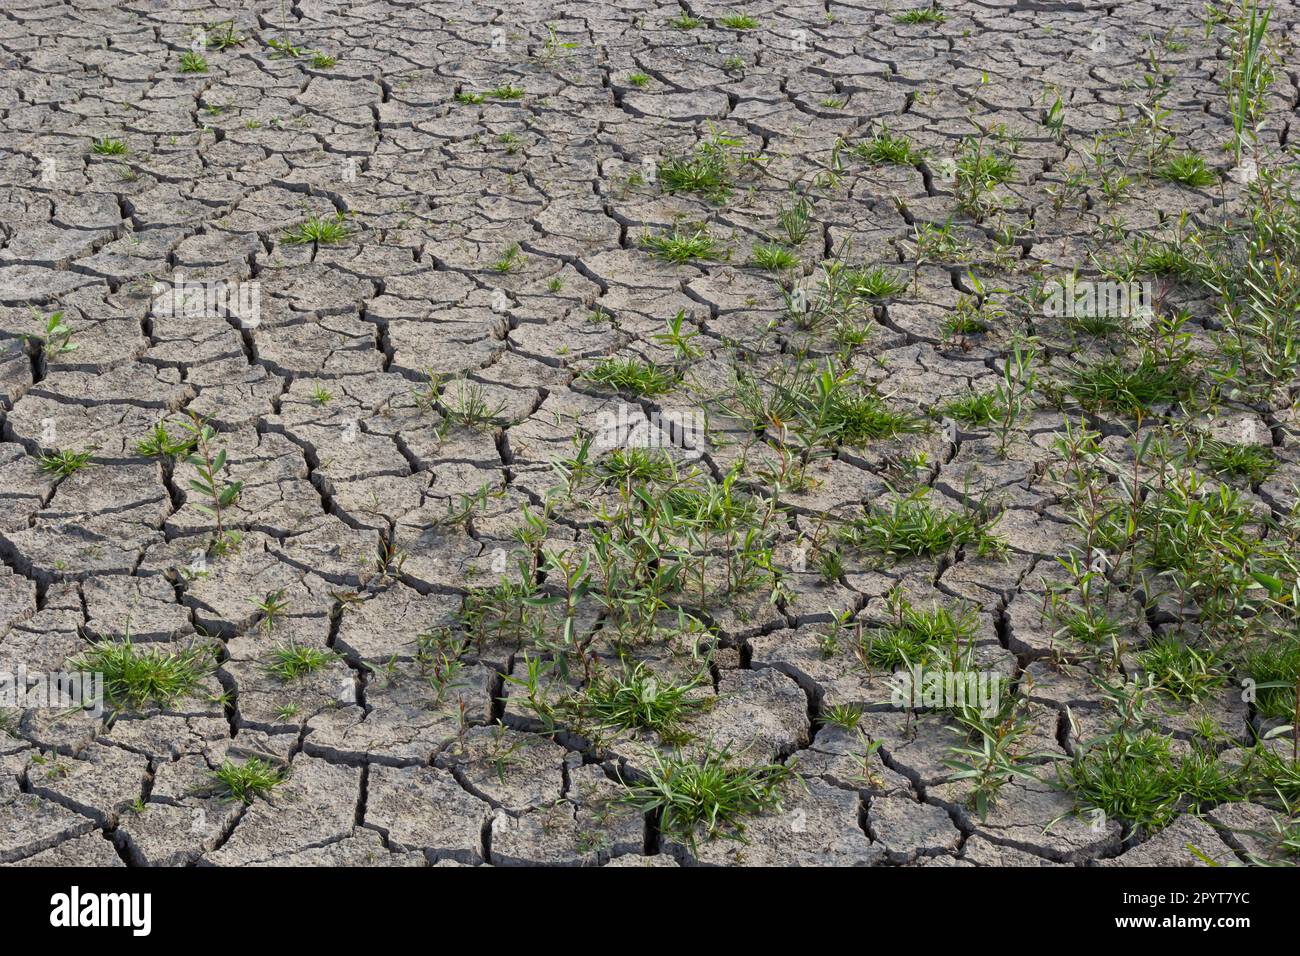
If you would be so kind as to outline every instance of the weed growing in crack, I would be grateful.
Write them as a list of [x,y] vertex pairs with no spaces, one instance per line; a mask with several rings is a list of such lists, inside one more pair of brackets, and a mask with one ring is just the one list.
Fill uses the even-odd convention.
[[1158,688],[1176,700],[1197,701],[1224,686],[1227,680],[1216,651],[1211,648],[1197,649],[1174,635],[1168,635],[1150,641],[1138,655],[1139,665]]
[[489,265],[489,270],[504,275],[514,272],[523,267],[523,256],[518,243],[512,243],[502,254],[499,258]]
[[688,224],[674,223],[671,232],[655,234],[643,233],[639,245],[650,250],[657,257],[665,261],[680,264],[692,261],[716,261],[726,258],[724,250],[720,249],[716,239],[710,235],[705,224]]
[[719,24],[729,29],[740,31],[746,31],[756,29],[759,25],[758,20],[751,16],[741,13],[731,13],[718,19]]
[[686,318],[685,310],[680,308],[673,318],[665,320],[666,331],[653,336],[654,342],[666,348],[671,348],[680,369],[681,364],[702,356],[704,352],[692,341],[700,336],[699,330],[683,331]]
[[862,643],[862,655],[873,664],[887,668],[923,665],[936,655],[947,655],[960,644],[971,640],[974,636],[978,618],[973,609],[956,612],[949,608],[936,605],[928,609],[915,607],[904,595],[900,589],[896,588],[886,595],[894,620],[890,624],[865,636]]
[[209,66],[205,57],[200,53],[193,51],[185,51],[180,58],[180,70],[182,73],[205,74],[209,71]]
[[165,421],[158,421],[146,436],[135,444],[135,452],[142,457],[173,459],[188,455],[193,451],[196,442],[194,436],[174,436],[169,432]]
[[485,386],[462,379],[458,379],[449,387],[440,388],[439,399],[446,423],[454,427],[474,431],[484,431],[504,423],[500,417],[507,404],[503,401],[493,403]]
[[262,616],[261,624],[265,633],[270,634],[279,618],[283,615],[288,606],[288,602],[284,599],[284,588],[266,595],[261,601],[253,602]]
[[644,780],[625,781],[620,802],[644,813],[657,813],[660,834],[696,849],[699,835],[710,841],[721,837],[744,841],[745,818],[780,808],[783,788],[793,775],[791,768],[780,764],[739,765],[730,749],[709,751],[698,761],[676,756],[667,758],[655,751],[655,765],[649,769]]
[[300,645],[295,642],[291,642],[277,646],[272,651],[270,660],[266,667],[267,672],[281,681],[287,683],[308,675],[321,669],[338,658],[335,653],[308,646]]
[[778,213],[778,222],[781,232],[781,238],[784,244],[791,247],[797,247],[805,241],[811,232],[814,224],[812,217],[812,202],[805,196],[791,190],[789,205],[783,207]]
[[699,193],[714,202],[723,202],[730,196],[733,186],[733,166],[736,161],[735,155],[742,143],[739,139],[725,135],[710,125],[708,136],[697,145],[693,153],[671,157],[662,163],[658,170],[658,180],[666,193],[690,192]]
[[626,394],[645,397],[651,397],[672,391],[680,382],[676,372],[636,358],[607,358],[582,373],[582,378]]
[[1207,167],[1203,156],[1193,153],[1180,153],[1169,157],[1155,169],[1155,174],[1159,179],[1193,188],[1206,188],[1214,185],[1220,180],[1215,172]]
[[904,276],[883,267],[873,267],[848,271],[845,278],[848,287],[853,294],[860,297],[875,300],[890,298],[905,291],[908,283]]
[[936,25],[945,22],[948,16],[940,10],[937,2],[933,2],[927,7],[917,8],[905,11],[894,16],[894,22],[911,25],[924,24]]
[[126,155],[128,151],[126,143],[122,140],[108,137],[104,137],[95,140],[92,144],[92,152],[97,155],[108,156],[119,156]]
[[[71,341],[74,333],[64,320],[64,312],[60,309],[44,319],[45,328],[41,335],[24,335],[24,342],[33,339],[40,343],[40,347],[47,358],[76,351],[79,346]],[[33,310],[34,314],[39,317],[40,313]]]
[[319,217],[312,215],[305,221],[285,232],[282,237],[283,242],[296,245],[314,243],[321,245],[333,245],[346,241],[352,233],[343,214],[337,212],[334,216]]
[[851,150],[855,155],[873,165],[900,165],[913,166],[924,159],[924,152],[917,149],[909,138],[904,135],[891,133],[887,125],[883,124],[874,133],[870,139],[855,144]]
[[757,267],[769,271],[783,271],[796,268],[800,263],[798,256],[783,246],[775,243],[767,243],[757,242],[752,245],[751,258],[751,263]]
[[275,59],[297,59],[303,56],[306,51],[287,40],[277,37],[267,39],[266,44],[273,52],[271,56]]
[[1275,56],[1268,42],[1268,30],[1273,8],[1263,7],[1255,0],[1243,0],[1239,15],[1230,22],[1230,67],[1224,83],[1232,119],[1234,156],[1239,163],[1248,143],[1254,144],[1267,107],[1267,93],[1275,77]]
[[958,235],[954,225],[951,221],[940,224],[918,222],[914,227],[914,241],[918,268],[927,261],[952,264],[963,261],[970,253],[970,244]]
[[258,796],[265,798],[285,780],[283,772],[268,761],[253,756],[239,765],[228,759],[211,774],[219,788],[219,793],[248,805]]
[[236,31],[233,20],[228,20],[215,24],[207,24],[205,30],[207,36],[206,45],[208,49],[213,49],[221,51],[239,46],[247,39]]
[[77,451],[66,449],[56,451],[39,456],[38,463],[42,471],[60,478],[66,478],[80,471],[90,463],[95,449]]
[[847,731],[852,731],[856,729],[861,721],[862,713],[860,708],[851,704],[836,704],[825,709],[820,716],[821,723],[825,726],[833,727]]
[[952,757],[944,761],[944,765],[954,771],[949,779],[954,782],[965,782],[969,787],[968,803],[984,820],[996,802],[1003,787],[1014,779],[1039,781],[1036,766],[1028,761],[1038,755],[1022,753],[1023,742],[1033,729],[1026,713],[1028,705],[1024,698],[1012,697],[1005,700],[999,713],[990,717],[969,706],[955,715],[957,726],[947,728],[960,736],[962,742],[947,748]]
[[224,513],[239,500],[243,487],[243,481],[225,481],[222,474],[227,462],[227,453],[224,446],[214,452],[215,430],[191,411],[188,421],[182,423],[189,434],[189,442],[193,449],[185,461],[195,469],[197,477],[189,480],[187,487],[192,491],[204,496],[210,504],[194,503],[195,509],[214,520],[217,528],[209,550],[223,551],[234,543],[224,524]]
[[968,137],[963,140],[955,161],[954,189],[959,208],[978,219],[982,219],[997,207],[989,195],[994,188],[1012,181],[1016,173],[1016,167],[1012,160],[995,147],[986,146],[985,133],[977,137]]
[[123,642],[103,641],[92,644],[88,650],[69,660],[67,665],[70,669],[103,674],[105,700],[116,708],[143,709],[151,704],[166,708],[196,692],[215,667],[215,646],[196,644],[181,648],[169,645],[131,643],[129,633]]
[[922,557],[934,558],[958,548],[972,548],[979,557],[998,553],[1006,546],[991,530],[996,518],[992,521],[975,512],[967,511],[953,513],[937,510],[929,501],[930,489],[924,488],[896,501],[891,507],[868,506],[865,514],[845,524],[839,534],[839,539],[845,546],[874,552],[894,560]]

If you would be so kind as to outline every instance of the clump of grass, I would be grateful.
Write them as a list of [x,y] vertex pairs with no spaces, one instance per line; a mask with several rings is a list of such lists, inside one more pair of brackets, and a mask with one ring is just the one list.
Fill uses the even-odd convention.
[[123,140],[107,137],[96,139],[92,144],[92,152],[98,155],[102,155],[117,156],[124,155],[129,151],[126,144]]
[[825,709],[822,713],[820,718],[823,725],[847,731],[852,731],[856,729],[861,721],[862,713],[860,708],[851,704],[836,704]]
[[291,244],[301,244],[316,243],[322,245],[336,244],[344,241],[350,236],[350,230],[343,215],[337,213],[333,216],[319,217],[312,215],[306,220],[286,232],[282,237],[285,242]]
[[1196,649],[1172,634],[1152,641],[1138,655],[1139,664],[1161,690],[1178,700],[1197,701],[1225,684],[1228,676],[1221,668],[1217,653],[1212,648]]
[[492,402],[484,385],[457,378],[454,392],[439,385],[438,395],[445,421],[452,426],[469,430],[486,431],[501,423],[499,418],[506,407],[505,401]]
[[266,666],[267,672],[284,682],[288,682],[310,674],[324,667],[338,657],[332,652],[290,642],[272,649],[270,662]]
[[1246,479],[1252,483],[1264,482],[1279,465],[1271,447],[1255,444],[1237,444],[1207,439],[1202,442],[1197,450],[1197,459],[1206,464],[1214,474],[1223,477]]
[[672,477],[674,470],[673,462],[666,452],[660,449],[631,448],[627,449],[615,448],[603,460],[600,467],[603,478],[607,483],[625,485],[658,481],[664,481]]
[[135,453],[143,457],[174,458],[188,454],[194,449],[195,437],[174,436],[170,434],[164,421],[158,421],[153,427],[146,437],[135,444]]
[[510,101],[522,99],[525,94],[525,90],[508,83],[497,86],[486,94],[491,98]]
[[746,818],[780,808],[782,787],[792,776],[792,769],[781,764],[737,765],[729,748],[719,751],[709,751],[698,761],[676,756],[667,758],[654,751],[655,765],[649,769],[646,780],[624,784],[625,792],[618,801],[645,813],[657,813],[660,833],[671,840],[681,841],[695,849],[700,831],[707,841],[721,837],[743,840]]
[[769,243],[755,242],[752,248],[751,261],[756,267],[771,271],[781,271],[795,268],[800,262],[798,256],[787,248],[777,243]]
[[923,151],[917,150],[911,140],[906,136],[891,133],[886,125],[882,125],[871,138],[858,143],[851,148],[853,153],[873,165],[889,164],[894,165],[914,165],[924,158]]
[[901,293],[907,289],[907,279],[899,274],[878,266],[864,269],[848,270],[845,277],[846,286],[851,293],[862,298],[875,299],[884,299]]
[[941,407],[943,414],[962,424],[972,427],[979,427],[995,424],[1000,418],[997,392],[992,390],[983,392],[969,391]]
[[337,65],[337,58],[320,51],[314,51],[310,62],[312,66],[317,69],[328,69]]
[[601,730],[648,730],[657,734],[665,744],[683,744],[690,736],[683,726],[688,717],[711,706],[715,698],[692,694],[696,689],[706,684],[706,674],[686,682],[679,682],[657,675],[642,662],[619,673],[599,673],[580,693],[563,704],[560,711],[577,727]]
[[936,654],[947,654],[960,643],[973,637],[977,621],[976,613],[971,608],[959,614],[946,607],[936,605],[929,609],[917,608],[896,591],[889,596],[895,619],[890,625],[874,633],[865,641],[863,650],[868,660],[877,665],[889,668],[897,666],[922,665]]
[[650,81],[650,76],[640,71],[628,74],[626,81],[633,86],[640,88],[646,87]]
[[633,395],[650,397],[671,391],[680,382],[677,374],[672,370],[635,358],[606,358],[581,374],[584,379]]
[[1300,679],[1300,647],[1295,640],[1265,642],[1248,648],[1238,671],[1255,682],[1256,692],[1255,709],[1264,718],[1292,718],[1295,712],[1297,683]]
[[732,13],[721,17],[718,21],[721,25],[733,30],[744,31],[755,29],[759,26],[759,22],[754,17],[741,13]]
[[508,274],[522,267],[523,263],[523,258],[520,246],[517,242],[507,247],[500,257],[489,265],[489,269],[500,274]]
[[1193,188],[1205,188],[1218,183],[1218,175],[1206,166],[1204,159],[1201,155],[1194,153],[1179,153],[1170,157],[1154,170],[1155,175],[1161,179]]
[[202,74],[208,72],[209,67],[205,57],[201,54],[195,51],[185,51],[180,58],[180,70],[184,73],[195,73]]
[[677,17],[673,18],[668,21],[669,25],[677,29],[685,31],[695,29],[702,25],[702,21],[685,13],[681,13]]
[[64,478],[76,473],[88,465],[93,454],[93,449],[78,451],[64,449],[41,455],[37,460],[42,471]]
[[859,446],[869,441],[896,437],[900,435],[926,431],[929,425],[920,417],[894,409],[876,392],[862,387],[850,388],[837,382],[836,386],[823,388],[820,384],[809,418],[813,425],[811,431],[823,435],[830,443]]
[[641,247],[650,249],[655,256],[666,261],[680,264],[695,260],[718,260],[724,258],[723,250],[718,247],[717,240],[711,236],[704,224],[685,224],[676,222],[669,233],[643,234],[640,241]]
[[688,192],[700,193],[713,202],[723,202],[730,194],[732,187],[732,154],[742,144],[738,138],[726,136],[711,127],[709,135],[688,155],[670,157],[658,168],[658,179],[664,191],[669,193]]
[[1006,545],[990,531],[993,523],[972,512],[947,513],[936,508],[929,502],[930,489],[924,488],[896,501],[891,507],[869,506],[864,515],[849,522],[840,530],[840,538],[846,545],[875,552],[895,560],[910,558],[933,558],[959,547],[973,547],[978,555],[983,556],[999,552]]
[[785,245],[796,247],[803,243],[810,233],[814,224],[812,217],[813,206],[808,197],[798,193],[792,188],[789,205],[782,207],[778,214],[778,223],[784,236]]
[[183,697],[191,695],[211,672],[215,662],[214,647],[206,645],[192,645],[182,648],[157,644],[143,645],[132,643],[129,638],[122,642],[105,641],[94,643],[87,651],[68,661],[69,669],[103,674],[105,699],[115,706],[140,710],[151,703],[166,707]]
[[936,2],[927,7],[911,9],[895,15],[893,19],[897,23],[913,25],[920,24],[940,24],[946,21],[947,17],[938,7]]
[[1091,411],[1112,410],[1130,414],[1148,414],[1155,405],[1174,404],[1192,396],[1196,380],[1190,368],[1191,359],[1187,355],[1172,359],[1158,357],[1149,351],[1144,351],[1136,365],[1129,367],[1119,358],[1108,358],[1090,365],[1078,366],[1073,373],[1067,388],[1081,406]]
[[1231,770],[1219,762],[1212,750],[1194,749],[1181,758],[1175,754],[1170,738],[1155,732],[1125,729],[1079,749],[1074,760],[1057,767],[1059,783],[1073,795],[1078,809],[1085,814],[1100,810],[1106,818],[1122,822],[1130,833],[1149,834],[1163,828],[1188,809],[1217,804],[1233,797],[1239,785]]
[[1087,606],[1073,606],[1057,615],[1058,626],[1053,636],[1059,638],[1063,637],[1088,646],[1097,647],[1109,647],[1121,634],[1121,624],[1103,608],[1092,605]]
[[245,804],[250,804],[255,796],[265,797],[285,779],[283,773],[267,760],[253,756],[240,765],[226,759],[219,768],[211,772],[214,779],[220,786],[224,794]]

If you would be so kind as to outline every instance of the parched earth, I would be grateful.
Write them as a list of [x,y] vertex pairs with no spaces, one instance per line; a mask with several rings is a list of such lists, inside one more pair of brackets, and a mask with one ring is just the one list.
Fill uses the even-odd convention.
[[[1098,277],[1108,255],[1247,213],[1254,204],[1231,145],[1230,35],[1194,2],[944,0],[939,16],[899,22],[913,2],[703,4],[375,2],[214,3],[5,0],[0,26],[0,671],[59,672],[112,641],[162,660],[207,660],[183,692],[112,698],[104,715],[49,706],[0,708],[0,862],[23,864],[1063,865],[1244,862],[1275,852],[1265,837],[1288,824],[1264,796],[1185,800],[1148,828],[1089,807],[1059,774],[1116,716],[1102,683],[1143,678],[1142,649],[1163,636],[1200,636],[1196,612],[1104,552],[1092,586],[1119,631],[1088,645],[1051,610],[1073,599],[1090,556],[1060,439],[1068,422],[1094,429],[1120,489],[1137,434],[1179,413],[1081,405],[1053,384],[1100,345],[1071,336],[1023,293],[1056,276]],[[1015,763],[982,813],[956,747],[981,748],[980,732],[941,706],[897,707],[874,636],[896,632],[906,610],[952,609],[971,665],[1008,686]],[[692,842],[625,794],[671,759],[794,771],[744,830]],[[1261,521],[1289,515],[1300,475],[1294,381],[1270,393],[1227,392],[1195,411],[1214,435],[1268,447],[1273,469],[1233,487]],[[1192,699],[1157,692],[1153,733],[1231,765],[1271,726],[1227,666]],[[1276,2],[1270,32],[1282,61],[1262,105],[1251,154],[1280,165],[1294,131],[1300,3]],[[593,719],[590,683],[634,672],[643,702],[670,685],[692,702],[672,730]],[[989,531],[909,550],[852,523],[902,501]],[[1216,347],[1213,296],[1157,275],[1160,310],[1189,310],[1180,345],[1199,361]],[[279,781],[238,800],[213,775],[253,760]],[[1154,174],[1172,156],[1202,156],[1209,180]],[[955,415],[951,402],[999,388],[991,415]],[[618,448],[627,416],[663,448]],[[219,462],[216,507],[200,476],[204,448]],[[827,426],[816,408],[842,400],[859,403]],[[212,429],[201,447],[184,447],[187,427]]]

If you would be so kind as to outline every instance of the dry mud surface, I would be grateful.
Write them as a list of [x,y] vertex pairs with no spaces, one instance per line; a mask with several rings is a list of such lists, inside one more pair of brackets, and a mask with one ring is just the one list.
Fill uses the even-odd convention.
[[[27,865],[692,865],[1136,865],[1245,860],[1274,811],[1251,799],[1179,808],[1163,828],[1137,833],[1101,814],[1080,815],[1053,768],[1105,728],[1108,705],[1092,676],[1135,675],[1134,651],[1181,619],[1177,601],[1144,612],[1135,587],[1108,589],[1127,641],[1122,661],[1062,636],[1044,605],[1081,541],[1053,440],[1077,408],[1034,394],[1010,425],[948,423],[946,402],[997,386],[1019,336],[1036,335],[1044,383],[1081,351],[1057,326],[979,306],[1071,270],[1095,274],[1093,252],[1194,220],[1240,215],[1251,200],[1233,174],[1222,35],[1206,40],[1198,2],[945,0],[943,23],[897,23],[908,3],[747,3],[752,30],[724,26],[725,4],[384,2],[206,3],[6,0],[0,22],[0,655],[6,670],[56,671],[102,641],[168,652],[208,647],[212,663],[188,692],[95,715],[50,707],[8,709],[0,739],[0,863]],[[619,417],[706,410],[708,437],[667,447],[679,470],[750,495],[761,554],[745,554],[738,534],[697,534],[707,573],[679,582],[652,623],[621,634],[596,582],[565,626],[563,560],[583,556],[628,487],[596,464],[571,496],[554,464]],[[861,654],[861,642],[898,619],[889,593],[966,617],[972,659],[1026,701],[1020,748],[1035,776],[1010,778],[983,815],[950,762],[967,737],[941,709],[890,706],[888,668]],[[737,416],[737,368],[761,392],[804,356],[927,427],[873,440],[822,442],[767,515],[782,436],[798,457],[795,423]],[[671,838],[655,815],[618,799],[664,755],[722,753],[741,764],[790,764],[780,803],[746,819],[745,841]],[[576,641],[589,657],[542,675],[540,698],[559,701],[597,674],[641,664],[697,701],[680,734],[545,724],[527,701],[527,667]],[[1098,136],[1133,126],[1150,77],[1166,76],[1162,125],[1217,174],[1203,189],[1140,174],[1116,201],[1068,180]],[[911,492],[943,514],[995,515],[999,551],[959,543],[919,557],[843,547],[825,568],[843,523]],[[1209,424],[1273,447],[1277,470],[1240,491],[1264,513],[1286,514],[1300,473],[1291,407],[1221,403]],[[189,412],[208,422],[239,495],[223,509],[223,548],[192,462],[140,448],[160,420],[178,437]],[[1219,754],[1247,746],[1264,724],[1230,681],[1192,702],[1164,701],[1157,729],[1192,747],[1207,715],[1220,727]],[[976,213],[960,208],[951,157],[982,128],[1015,167]],[[664,165],[722,136],[727,195],[669,191]],[[894,269],[905,288],[826,304],[822,262]],[[669,390],[637,397],[582,376],[611,355],[667,369]],[[1277,75],[1260,124],[1260,148],[1283,149],[1296,114],[1295,59]],[[785,243],[798,265],[775,273],[752,264],[752,246],[781,238],[793,188],[810,198],[810,228]],[[257,758],[283,779],[244,803],[214,786],[213,769]],[[715,241],[714,258],[658,258],[642,239],[699,223]],[[257,289],[257,313],[237,300],[180,308],[167,291],[179,280]],[[918,150],[913,162],[873,163],[858,150],[884,123]],[[1133,418],[1104,408],[1087,419],[1122,464]],[[493,611],[486,589],[520,579],[556,601]],[[186,72],[181,56],[231,18],[237,44],[206,44],[204,72]],[[1271,30],[1279,42],[1298,36],[1300,5],[1278,2]],[[322,651],[294,677],[267,667],[285,649]],[[290,242],[291,230],[309,221],[339,226],[336,242]],[[1205,293],[1189,292],[1193,341],[1207,337]],[[919,241],[924,226],[949,223],[956,252]],[[676,355],[664,324],[681,310],[689,345]],[[48,455],[89,451],[83,467],[58,470]],[[1046,121],[1057,90],[1065,113],[1058,131]],[[734,588],[729,561],[754,574]],[[855,710],[855,727],[821,719]]]

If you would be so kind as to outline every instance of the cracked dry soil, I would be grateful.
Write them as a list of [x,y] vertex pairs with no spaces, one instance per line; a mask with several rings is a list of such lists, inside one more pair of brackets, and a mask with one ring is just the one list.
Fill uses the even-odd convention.
[[[1083,420],[1114,461],[1112,488],[1133,465],[1133,437],[1184,413],[1165,405],[1139,420],[1114,407],[1083,409],[1045,387],[1080,358],[1115,344],[1080,338],[1015,296],[1074,271],[1098,278],[1098,262],[1138,239],[1247,215],[1253,195],[1234,174],[1223,25],[1207,36],[1193,1],[944,0],[941,20],[899,22],[912,3],[6,2],[0,12],[0,671],[66,670],[105,641],[198,666],[182,693],[110,700],[104,715],[52,706],[0,710],[0,863],[30,865],[1142,865],[1241,862],[1274,852],[1262,836],[1286,815],[1258,794],[1182,802],[1158,826],[1136,827],[1085,803],[1057,769],[1105,730],[1115,713],[1100,683],[1143,676],[1138,652],[1167,635],[1199,634],[1196,610],[1125,568],[1098,569],[1095,596],[1121,633],[1092,646],[1066,634],[1048,606],[1079,583],[1061,560],[1089,557],[1057,438]],[[945,708],[890,703],[892,662],[873,653],[904,609],[948,608],[961,622],[963,660],[1007,688],[1016,755],[1031,775],[1006,775],[981,814],[953,748],[979,741]],[[665,828],[659,812],[621,799],[661,758],[788,766],[775,801],[744,817],[744,841]],[[1234,488],[1258,518],[1282,521],[1300,478],[1294,381],[1267,395],[1221,396],[1207,424],[1269,447],[1275,467]],[[1242,699],[1239,669],[1192,700],[1156,694],[1152,731],[1213,761],[1241,763],[1258,734],[1279,722]],[[952,540],[924,554],[845,537],[856,518],[910,495],[936,516],[970,516],[997,537]],[[1135,104],[1153,102],[1174,148],[1205,156],[1212,186],[1128,171],[1129,183],[1103,194],[1097,143],[1123,132],[1113,161],[1155,128]],[[593,720],[590,683],[640,667],[689,701],[674,731]],[[1040,386],[1020,395],[1004,432],[1001,418],[953,422],[949,402],[1007,384],[1007,358],[1032,349]],[[1296,61],[1283,56],[1258,124],[1260,158],[1283,156],[1296,117]],[[1188,308],[1185,345],[1197,357],[1216,348],[1213,296],[1157,275],[1160,309]],[[818,383],[901,427],[851,433],[807,426]],[[221,509],[200,488],[201,448],[170,454],[146,443],[159,423],[184,446],[186,426],[209,428]],[[682,427],[661,448],[616,448],[606,441],[612,422],[638,422],[642,439],[674,413]],[[213,773],[252,760],[278,780],[237,800]],[[1279,50],[1300,32],[1300,3],[1274,3],[1271,35]],[[966,148],[1011,167],[964,194]],[[676,160],[697,171],[713,156],[725,187],[678,189]],[[621,361],[666,379],[653,388],[598,379]],[[702,237],[678,262],[659,256],[649,240]],[[897,163],[870,154],[883,131],[912,150]],[[656,503],[691,520],[645,536]],[[597,547],[618,530],[621,554],[604,577]],[[845,270],[868,283],[872,266],[895,286],[843,290]],[[810,389],[811,403],[739,400]]]

